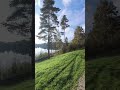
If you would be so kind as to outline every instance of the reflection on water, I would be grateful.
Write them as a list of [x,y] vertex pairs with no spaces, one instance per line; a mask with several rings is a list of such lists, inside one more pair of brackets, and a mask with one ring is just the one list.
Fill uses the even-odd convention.
[[27,76],[31,74],[31,60],[32,60],[30,56],[28,54],[24,55],[15,53],[11,51],[8,52],[0,53],[0,80],[4,80],[10,78],[17,77],[15,76],[21,75],[22,76],[27,75]]
[[11,51],[9,52],[0,53],[0,65],[2,68],[6,68],[6,69],[11,67],[14,62],[18,63],[22,63],[26,62],[27,63],[31,63],[31,58],[28,54],[24,55],[15,53]]

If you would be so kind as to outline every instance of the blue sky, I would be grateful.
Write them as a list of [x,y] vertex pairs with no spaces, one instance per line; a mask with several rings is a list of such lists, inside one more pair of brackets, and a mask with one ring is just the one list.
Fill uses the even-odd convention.
[[[66,29],[66,36],[67,36],[69,41],[71,41],[73,39],[74,35],[74,31],[77,26],[82,26],[84,29],[85,31],[85,0],[55,0],[55,6],[61,9],[57,15],[58,17],[59,22],[64,14],[65,15],[66,15],[69,20],[69,23],[67,23],[71,26],[70,27]],[[39,28],[40,24],[40,21],[39,16],[40,18],[39,14],[40,16],[40,9],[42,6],[42,4],[43,0],[36,0],[35,5],[35,35],[37,35],[40,30]],[[35,43],[40,44],[40,43],[44,43],[44,41],[40,40],[36,37],[35,38]],[[61,27],[59,27],[59,31],[61,31]],[[62,38],[63,40],[63,37]]]

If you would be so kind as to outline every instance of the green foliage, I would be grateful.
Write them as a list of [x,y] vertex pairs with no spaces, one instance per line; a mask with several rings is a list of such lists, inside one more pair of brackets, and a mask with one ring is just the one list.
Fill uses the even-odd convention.
[[66,23],[69,21],[66,16],[67,15],[63,15],[62,20],[61,18],[61,23],[60,24],[63,30],[64,30],[68,27],[70,26]]
[[61,23],[60,24],[62,28],[64,31],[64,41],[66,39],[65,34],[65,29],[69,27],[70,25],[67,24],[68,20],[69,21],[66,16],[67,15],[63,15],[62,20],[61,18]]
[[85,34],[83,28],[79,26],[78,25],[74,33],[74,39],[72,40],[72,44],[75,49],[79,49],[83,47],[84,47],[85,41]]
[[72,41],[72,42],[69,43],[68,40],[67,36],[65,39],[65,42],[63,43],[62,48],[60,52],[63,53],[69,52],[72,51],[81,49],[85,47],[85,34],[83,28],[79,26],[76,27],[78,28],[76,28],[74,33],[74,37]]
[[59,55],[45,61],[38,63],[35,64],[35,89],[38,90],[71,90],[76,88],[76,84],[78,83],[78,80],[83,73],[85,69],[85,60],[84,56],[85,54],[84,50],[77,50],[79,51],[70,52],[65,54]]
[[85,64],[86,70],[85,68],[86,77],[85,75],[86,81],[86,90],[119,90],[120,88],[120,56],[114,56],[110,57],[105,57],[93,59],[90,61],[86,61],[86,66]]
[[47,53],[39,53],[41,54],[35,57],[37,59],[35,60],[40,59],[48,56],[48,54]]
[[56,48],[61,49],[61,48],[63,44],[62,40],[60,39],[56,41]]

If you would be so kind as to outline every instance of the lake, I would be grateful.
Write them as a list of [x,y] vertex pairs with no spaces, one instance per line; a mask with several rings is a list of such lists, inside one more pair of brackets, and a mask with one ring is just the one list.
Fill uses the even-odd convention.
[[[47,53],[49,51],[47,49],[39,48],[35,48],[35,56],[39,55],[41,53]],[[53,53],[58,50],[52,50]]]
[[1,66],[3,70],[3,68],[7,69],[8,67],[8,69],[12,66],[14,62],[21,63],[28,62],[26,63],[31,63],[31,58],[28,54],[24,55],[20,54],[10,51],[9,52],[5,51],[4,53],[0,53],[0,68]]

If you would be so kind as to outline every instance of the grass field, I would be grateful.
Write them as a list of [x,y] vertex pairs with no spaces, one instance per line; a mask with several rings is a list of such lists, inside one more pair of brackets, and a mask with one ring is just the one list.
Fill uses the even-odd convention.
[[86,77],[86,90],[120,90],[120,56],[113,56],[109,57],[106,57],[95,59],[91,61],[87,61],[86,63],[86,67],[85,65],[86,68],[85,71],[86,75],[85,79]]
[[83,73],[85,69],[84,50],[77,50],[79,51],[75,51],[60,55],[53,57],[50,59],[35,64],[35,89],[38,90],[76,90],[77,84],[78,84],[78,80]]
[[35,88],[34,84],[34,80],[27,80],[20,83],[17,83],[13,85],[6,85],[8,86],[4,85],[5,86],[1,85],[3,86],[0,85],[0,90],[34,90]]

